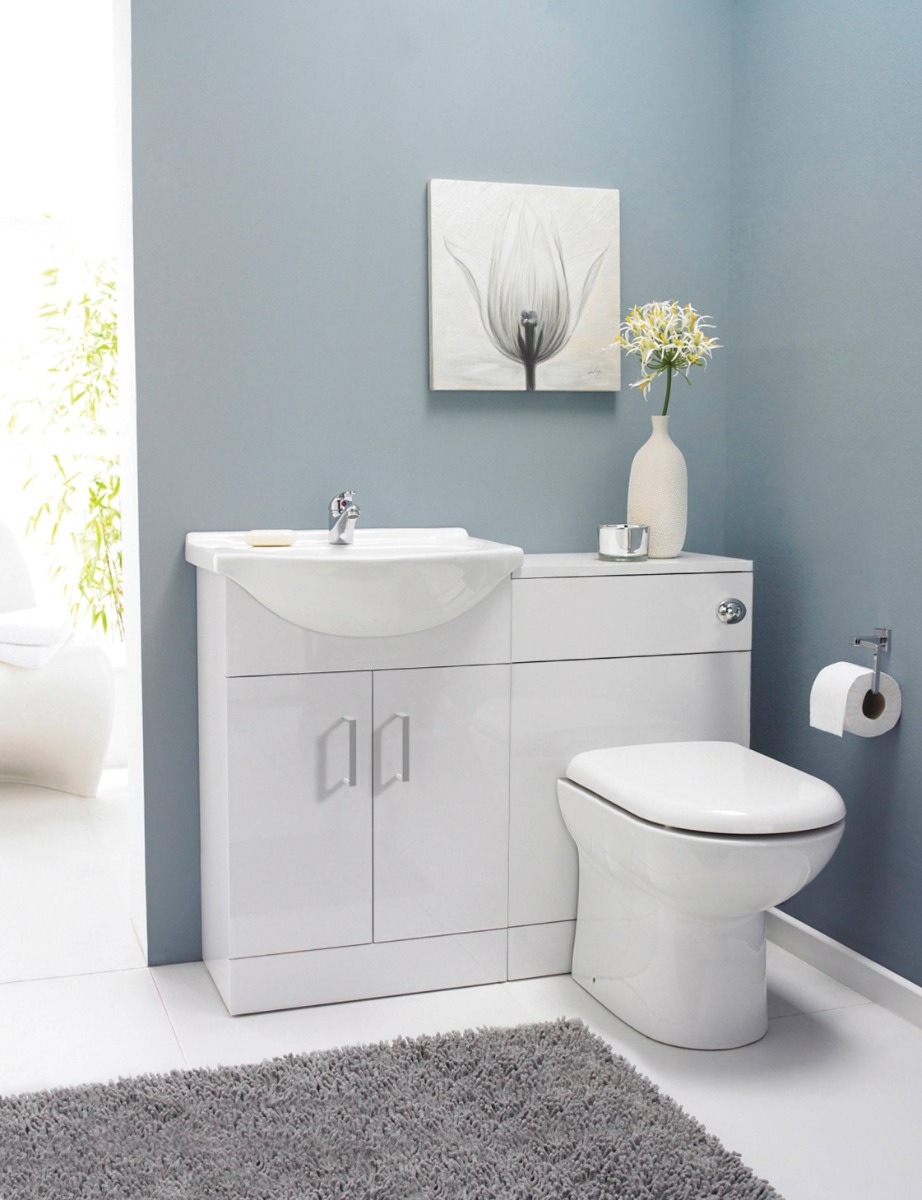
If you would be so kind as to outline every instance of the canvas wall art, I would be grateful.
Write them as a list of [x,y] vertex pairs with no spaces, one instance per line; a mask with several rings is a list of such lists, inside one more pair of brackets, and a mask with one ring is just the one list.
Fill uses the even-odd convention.
[[614,391],[620,387],[620,353],[612,344],[620,319],[619,191],[615,190],[448,180],[429,180],[430,349],[430,388],[439,390]]

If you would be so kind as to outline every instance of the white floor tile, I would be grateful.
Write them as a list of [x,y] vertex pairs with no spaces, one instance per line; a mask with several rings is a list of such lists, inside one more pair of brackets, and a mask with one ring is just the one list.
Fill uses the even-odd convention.
[[118,787],[118,773],[106,773],[116,781],[94,798],[79,797],[50,789],[0,782],[0,983],[144,967],[145,960],[131,921],[125,886],[126,815],[129,803],[124,787]]
[[0,1093],[9,1094],[89,1082],[102,1082],[122,1076],[170,1071],[187,1065],[148,969],[136,970],[0,985]]
[[682,1103],[742,1156],[753,1169],[769,1177],[787,1200],[815,1200],[819,1197],[854,1200],[885,1196],[890,1200],[915,1200],[922,1195],[922,1153],[917,1132],[922,1106],[922,1036],[916,1028],[874,1005],[865,1005],[773,1020],[765,1040],[732,1055],[724,1054],[705,1069],[682,1066]]
[[768,1012],[769,1018],[795,1015],[870,1003],[865,997],[819,971],[779,946],[768,943]]
[[152,972],[189,1065],[202,1066],[260,1061],[264,1058],[347,1045],[368,1044],[397,1038],[491,1025],[514,1025],[524,1020],[506,985],[493,985],[236,1017],[229,1016],[202,963],[152,968]]

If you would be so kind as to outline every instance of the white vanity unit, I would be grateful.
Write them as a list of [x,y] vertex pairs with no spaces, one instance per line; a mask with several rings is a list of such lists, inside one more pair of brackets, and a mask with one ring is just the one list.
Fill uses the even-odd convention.
[[231,578],[187,550],[197,567],[204,959],[229,1010],[235,1014],[569,972],[576,911],[578,859],[557,807],[557,781],[576,752],[600,747],[654,741],[710,739],[748,743],[751,619],[728,625],[717,618],[718,605],[732,596],[751,608],[751,562],[697,555],[631,565],[603,562],[594,554],[527,555],[522,566],[460,615],[429,629],[391,636],[351,637],[311,631],[278,616]]

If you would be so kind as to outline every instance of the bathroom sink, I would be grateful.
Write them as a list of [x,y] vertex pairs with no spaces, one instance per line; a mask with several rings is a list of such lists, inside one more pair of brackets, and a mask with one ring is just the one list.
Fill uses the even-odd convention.
[[293,545],[281,547],[251,547],[242,532],[189,533],[186,538],[186,559],[194,566],[228,576],[274,613],[299,626],[321,633],[355,637],[391,636],[419,632],[455,619],[477,604],[524,562],[522,549],[473,537],[461,528],[420,528],[416,529],[356,529],[352,545],[330,545],[326,530],[298,531]]

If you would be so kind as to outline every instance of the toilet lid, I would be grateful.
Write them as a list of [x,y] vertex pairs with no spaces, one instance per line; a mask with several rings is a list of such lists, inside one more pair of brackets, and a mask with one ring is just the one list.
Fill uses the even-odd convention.
[[777,834],[817,829],[836,823],[845,817],[845,806],[839,793],[830,785],[806,773],[731,742],[690,742],[627,746],[595,750],[579,754],[568,764],[567,778],[638,817],[657,824],[692,831],[741,835]]

